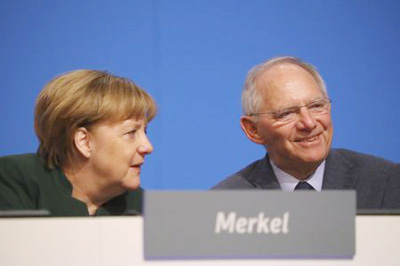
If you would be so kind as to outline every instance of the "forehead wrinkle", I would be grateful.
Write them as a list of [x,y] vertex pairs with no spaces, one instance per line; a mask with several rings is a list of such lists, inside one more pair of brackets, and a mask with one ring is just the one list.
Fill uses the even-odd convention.
[[[297,65],[289,63],[282,63],[284,64],[275,65],[264,70],[260,75],[256,83],[257,88],[260,92],[263,99],[263,107],[281,107],[297,105],[305,99],[299,97],[304,95],[297,94],[298,88],[306,88],[311,86],[317,88],[319,96],[323,97],[324,94],[318,83],[308,71]],[[315,99],[316,97],[312,97],[313,99],[308,99],[309,101]],[[312,89],[310,89],[309,93],[312,93]],[[284,103],[281,103],[283,99]]]

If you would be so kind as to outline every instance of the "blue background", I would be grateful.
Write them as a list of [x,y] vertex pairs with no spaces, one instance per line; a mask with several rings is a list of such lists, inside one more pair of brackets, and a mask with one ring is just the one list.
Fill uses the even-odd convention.
[[400,46],[400,1],[334,0],[330,1],[254,0],[200,0],[196,1],[160,0],[144,1],[122,0],[106,1],[0,0],[0,69],[1,77],[0,100],[0,155],[37,151],[37,142],[33,128],[33,110],[36,97],[46,82],[60,73],[81,68],[108,70],[117,75],[129,77],[152,94],[158,103],[160,113],[149,126],[149,135],[155,147],[154,153],[148,156],[142,175],[142,186],[147,189],[207,189],[222,179],[264,155],[264,148],[248,141],[239,127],[241,89],[245,75],[252,66],[276,55],[296,55],[317,66],[325,80],[333,103],[332,109],[335,132],[333,146],[352,149],[400,162],[400,114],[399,110]]

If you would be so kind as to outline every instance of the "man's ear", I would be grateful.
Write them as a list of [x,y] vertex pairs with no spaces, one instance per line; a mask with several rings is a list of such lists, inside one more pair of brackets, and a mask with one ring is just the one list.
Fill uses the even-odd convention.
[[252,142],[263,145],[264,144],[264,140],[262,138],[259,134],[258,128],[255,121],[254,117],[246,116],[242,116],[240,119],[240,124],[242,129],[246,135]]
[[76,147],[80,152],[85,158],[90,158],[92,149],[90,141],[90,137],[89,133],[87,129],[83,127],[77,129],[74,135],[74,142]]

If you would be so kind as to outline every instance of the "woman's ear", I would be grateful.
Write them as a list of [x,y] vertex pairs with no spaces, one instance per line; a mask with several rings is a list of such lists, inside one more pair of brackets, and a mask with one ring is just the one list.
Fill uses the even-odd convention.
[[77,129],[74,135],[74,142],[77,149],[85,158],[90,158],[92,149],[91,146],[90,139],[90,135],[87,129],[83,127]]
[[242,129],[248,138],[253,142],[259,144],[264,145],[264,141],[262,137],[260,136],[258,128],[255,120],[256,118],[249,116],[242,116],[240,119],[240,124]]

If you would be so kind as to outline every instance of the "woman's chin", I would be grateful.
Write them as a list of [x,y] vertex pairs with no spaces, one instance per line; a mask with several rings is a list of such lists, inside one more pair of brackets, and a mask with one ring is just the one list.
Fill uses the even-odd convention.
[[129,191],[137,189],[140,185],[140,176],[130,176],[123,179],[122,186],[124,189]]

